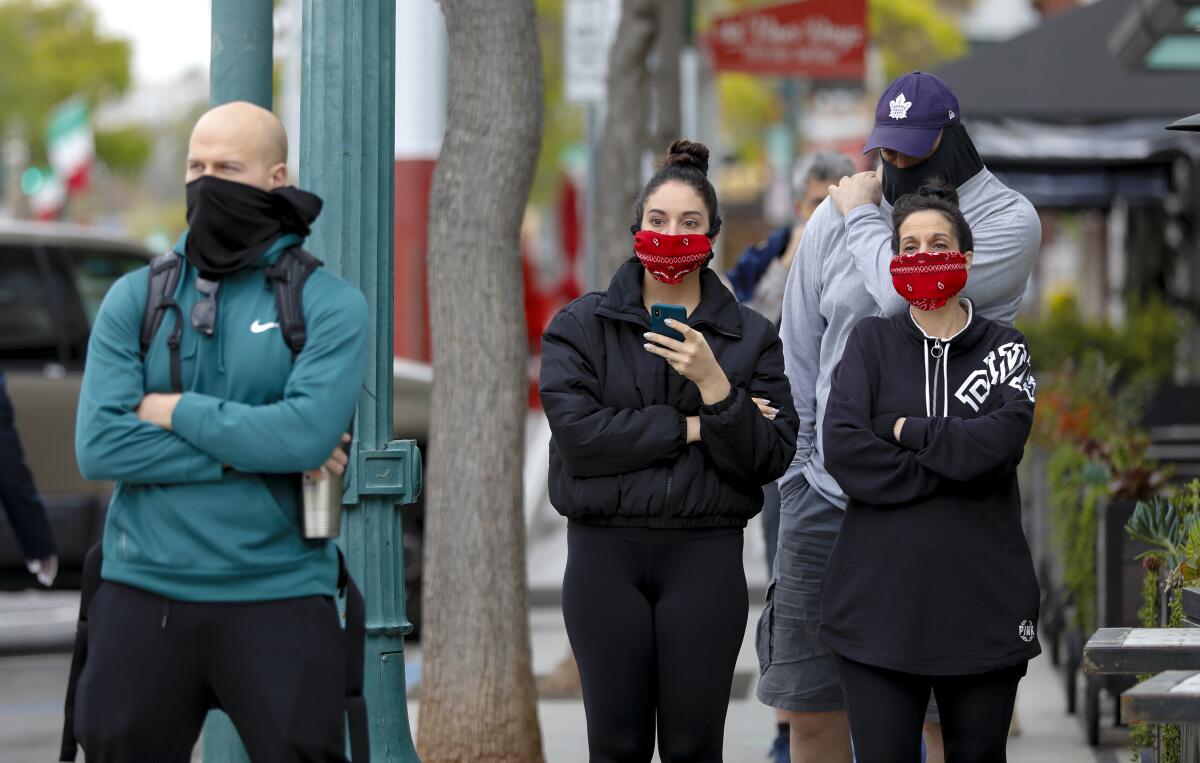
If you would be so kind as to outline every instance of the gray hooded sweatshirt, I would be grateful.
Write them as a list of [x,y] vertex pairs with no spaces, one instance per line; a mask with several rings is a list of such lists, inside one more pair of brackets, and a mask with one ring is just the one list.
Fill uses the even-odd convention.
[[[891,204],[858,206],[843,217],[831,199],[826,198],[806,225],[787,283],[780,331],[793,399],[800,423],[796,455],[781,484],[803,476],[811,487],[835,505],[845,509],[847,497],[825,467],[821,430],[833,371],[841,357],[847,337],[855,324],[869,316],[891,316],[909,306],[894,289],[889,269],[892,256]],[[980,315],[1011,326],[1015,318],[1040,245],[1042,226],[1033,205],[1022,195],[1004,185],[985,168],[957,188],[961,210],[973,233],[974,257],[963,296],[971,299]]]

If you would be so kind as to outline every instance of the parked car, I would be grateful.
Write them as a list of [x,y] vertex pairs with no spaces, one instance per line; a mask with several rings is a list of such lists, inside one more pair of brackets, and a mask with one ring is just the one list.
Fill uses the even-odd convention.
[[[108,289],[119,277],[146,264],[150,253],[136,242],[91,228],[54,224],[0,222],[0,366],[5,370],[8,390],[15,408],[16,423],[37,488],[44,501],[60,555],[60,580],[62,586],[76,586],[83,555],[101,537],[104,516],[112,484],[86,481],[80,474],[74,458],[75,417],[90,326]],[[22,587],[30,583],[19,546],[5,518],[0,529],[0,587]]]
[[[108,289],[123,275],[147,264],[151,253],[134,241],[90,228],[57,224],[0,222],[0,368],[4,369],[16,414],[16,423],[38,491],[44,500],[60,555],[59,587],[77,587],[83,555],[100,539],[112,484],[84,480],[74,459],[75,418],[88,339],[93,320]],[[431,373],[428,365],[399,360],[394,363],[393,416],[395,437],[427,443]],[[423,504],[404,507],[404,571],[410,621],[419,624],[423,523]],[[0,588],[22,588],[31,584],[21,552],[7,519],[0,511]]]

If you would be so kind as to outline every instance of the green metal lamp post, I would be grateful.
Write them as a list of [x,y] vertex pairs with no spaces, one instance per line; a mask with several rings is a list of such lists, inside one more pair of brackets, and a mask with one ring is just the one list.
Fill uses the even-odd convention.
[[[303,0],[300,173],[305,188],[323,197],[325,205],[306,247],[324,260],[326,267],[363,291],[372,313],[372,347],[364,394],[357,413],[350,466],[346,476],[341,542],[350,571],[365,595],[367,610],[365,692],[369,716],[372,760],[417,762],[407,715],[403,637],[411,628],[405,615],[401,517],[396,505],[414,502],[421,491],[421,456],[413,441],[392,441],[393,243],[395,10],[393,0]],[[272,108],[272,0],[212,0],[211,103],[246,100]],[[204,729],[205,763],[240,763],[248,759],[228,716],[214,711]]]
[[273,91],[273,3],[269,0],[212,0],[211,17],[210,82],[210,101],[214,106],[237,100],[248,101],[268,109],[272,109]]
[[365,690],[368,707],[373,761],[417,761],[407,715],[403,637],[411,628],[405,613],[401,517],[396,504],[413,502],[420,490],[420,456],[412,441],[392,442],[393,320],[393,273],[395,38],[395,0],[304,0],[301,93],[300,171],[305,187],[325,199],[323,214],[314,227],[310,249],[325,259],[327,266],[364,292],[373,315],[373,355],[368,366],[367,387],[356,421],[357,458],[353,462],[344,502],[359,504],[344,519],[341,540],[349,568],[366,597],[367,627]]

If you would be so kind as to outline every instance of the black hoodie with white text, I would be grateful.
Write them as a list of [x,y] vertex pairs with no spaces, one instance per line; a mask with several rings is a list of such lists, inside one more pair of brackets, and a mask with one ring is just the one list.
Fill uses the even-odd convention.
[[[854,327],[833,378],[824,424],[827,468],[851,500],[823,582],[820,636],[827,646],[849,659],[883,668],[923,675],[966,675],[1014,666],[1041,653],[1036,634],[1040,594],[1021,520],[1021,504],[1016,470],[1032,425],[1035,386],[1024,337],[1015,329],[975,315],[970,301],[962,300],[969,314],[966,327],[946,341],[928,336],[907,310],[890,318],[867,318]],[[894,423],[905,416],[899,443],[893,437]]]

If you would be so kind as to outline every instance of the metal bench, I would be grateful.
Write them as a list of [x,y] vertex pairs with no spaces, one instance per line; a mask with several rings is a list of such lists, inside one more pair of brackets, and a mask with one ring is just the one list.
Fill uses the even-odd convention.
[[1190,424],[1176,424],[1164,426],[1155,426],[1150,429],[1151,443],[1146,454],[1152,459],[1170,464],[1174,467],[1176,479],[1185,481],[1200,476],[1200,425]]
[[1200,628],[1101,628],[1085,644],[1083,664],[1085,672],[1094,675],[1154,673],[1176,670],[1200,671]]
[[[1122,717],[1128,722],[1177,723],[1181,725],[1182,763],[1200,763],[1200,632],[1200,628],[1187,628],[1108,628],[1097,630],[1084,648],[1084,671],[1091,675],[1158,673],[1151,678],[1122,693],[1119,701]],[[1194,589],[1185,589],[1184,603],[1194,605],[1197,597]]]
[[1129,722],[1160,723],[1188,723],[1200,718],[1200,672],[1172,670],[1159,673],[1122,694],[1121,703],[1124,716]]

